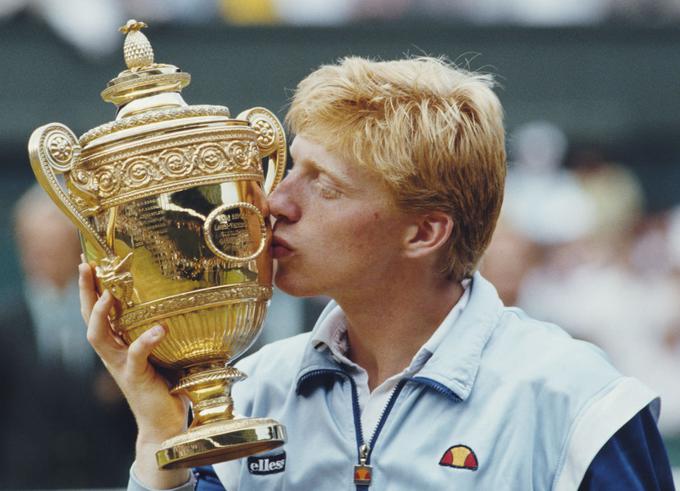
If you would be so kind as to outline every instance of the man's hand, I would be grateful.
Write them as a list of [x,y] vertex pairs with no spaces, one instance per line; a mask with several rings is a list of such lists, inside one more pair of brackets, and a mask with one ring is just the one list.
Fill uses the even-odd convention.
[[138,430],[136,449],[135,475],[144,485],[158,489],[175,487],[189,480],[188,470],[178,470],[158,471],[154,455],[164,440],[177,435],[185,429],[187,418],[187,404],[181,398],[170,394],[167,382],[148,361],[149,355],[165,336],[165,329],[158,325],[145,332],[128,347],[113,333],[107,316],[115,300],[107,290],[97,299],[92,267],[82,263],[79,267],[79,281],[81,312],[87,325],[87,338],[118,385],[126,398],[137,422]]

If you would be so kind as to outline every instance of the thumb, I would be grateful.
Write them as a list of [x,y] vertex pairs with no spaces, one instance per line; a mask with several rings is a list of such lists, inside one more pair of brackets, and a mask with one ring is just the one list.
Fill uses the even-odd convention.
[[158,346],[165,336],[166,332],[163,326],[156,325],[144,333],[130,345],[128,352],[128,369],[131,376],[143,376],[149,367],[148,357],[156,346]]

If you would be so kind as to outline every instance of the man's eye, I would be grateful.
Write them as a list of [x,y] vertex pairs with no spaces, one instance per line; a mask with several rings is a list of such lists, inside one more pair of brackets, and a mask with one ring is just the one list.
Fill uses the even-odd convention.
[[327,199],[335,199],[340,197],[341,193],[335,190],[330,189],[326,188],[323,188],[321,192],[322,196]]
[[334,189],[326,186],[321,182],[317,178],[314,183],[318,190],[322,198],[327,199],[335,199],[341,197],[341,192]]

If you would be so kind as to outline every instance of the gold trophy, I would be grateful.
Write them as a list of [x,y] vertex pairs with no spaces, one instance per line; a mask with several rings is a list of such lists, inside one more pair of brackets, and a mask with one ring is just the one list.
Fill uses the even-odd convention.
[[128,68],[107,84],[101,96],[118,107],[116,120],[86,131],[79,139],[63,124],[51,123],[34,130],[28,145],[31,165],[39,183],[79,229],[85,258],[95,267],[97,290],[109,289],[116,300],[109,316],[113,331],[128,344],[157,323],[164,325],[168,334],[150,357],[156,366],[172,370],[179,377],[171,392],[186,395],[191,402],[193,419],[188,431],[165,442],[156,456],[159,468],[189,467],[239,458],[280,446],[285,442],[285,427],[269,418],[234,418],[230,386],[246,376],[227,364],[246,350],[258,336],[272,292],[272,260],[269,249],[271,230],[263,214],[267,195],[282,180],[286,161],[286,140],[281,124],[270,111],[256,106],[231,120],[227,106],[187,105],[179,93],[190,81],[190,75],[171,65],[154,63],[154,53],[148,40],[140,31],[146,24],[132,20],[120,29],[125,33],[124,56]]

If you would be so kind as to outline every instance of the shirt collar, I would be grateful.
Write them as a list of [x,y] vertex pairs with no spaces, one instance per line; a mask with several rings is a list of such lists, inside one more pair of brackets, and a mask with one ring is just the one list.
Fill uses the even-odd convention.
[[347,358],[348,347],[347,332],[347,325],[344,313],[337,303],[333,302],[333,307],[323,319],[320,319],[312,333],[311,342],[315,349],[319,351],[328,350],[331,357],[338,363],[349,366],[356,366],[353,362]]
[[[450,391],[459,399],[464,400],[470,395],[481,361],[482,352],[496,325],[501,313],[502,304],[494,287],[478,273],[476,273],[461,298],[428,341],[424,344],[412,360],[410,368],[417,367],[418,375],[412,380]],[[312,332],[311,341],[306,350],[298,377],[298,386],[303,380],[312,380],[307,376],[311,372],[344,371],[347,366],[356,366],[346,356],[346,325],[342,311],[332,300],[322,313]]]
[[[338,363],[354,368],[359,366],[348,358],[347,321],[342,309],[336,304],[314,331],[311,339],[312,345],[318,350],[328,349],[331,357]],[[411,376],[417,373],[425,364],[435,351],[458,318],[469,301],[470,291],[470,280],[465,280],[462,284],[464,290],[461,297],[427,341],[417,352],[413,357],[410,363],[400,375]]]

